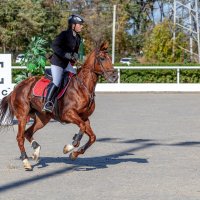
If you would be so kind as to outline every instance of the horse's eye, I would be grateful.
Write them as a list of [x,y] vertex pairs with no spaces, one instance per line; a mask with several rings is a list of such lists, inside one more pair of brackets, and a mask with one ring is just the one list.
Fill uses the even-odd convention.
[[100,57],[100,61],[104,61],[106,59],[104,57]]

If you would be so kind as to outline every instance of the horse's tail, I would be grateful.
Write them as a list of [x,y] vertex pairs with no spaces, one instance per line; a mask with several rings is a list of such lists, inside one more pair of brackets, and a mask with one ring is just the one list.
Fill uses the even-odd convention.
[[4,124],[6,126],[8,125],[12,125],[13,120],[14,116],[12,108],[10,104],[10,100],[11,96],[9,95],[5,97],[4,97],[0,103],[0,130]]

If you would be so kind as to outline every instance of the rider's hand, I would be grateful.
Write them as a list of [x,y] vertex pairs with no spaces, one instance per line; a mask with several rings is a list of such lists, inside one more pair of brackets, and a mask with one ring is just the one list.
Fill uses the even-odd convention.
[[66,57],[69,61],[70,60],[72,59],[72,54],[68,52],[65,54],[65,59]]
[[73,58],[71,58],[75,61],[77,61],[79,56],[78,53],[74,52],[73,54]]

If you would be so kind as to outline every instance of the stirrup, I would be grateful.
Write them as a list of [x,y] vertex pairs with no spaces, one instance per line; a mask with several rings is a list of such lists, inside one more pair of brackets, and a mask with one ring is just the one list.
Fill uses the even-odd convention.
[[[41,110],[44,111],[52,113],[54,108],[54,103],[51,101],[47,101],[44,105],[43,109]],[[48,106],[48,104],[49,104],[49,105]]]

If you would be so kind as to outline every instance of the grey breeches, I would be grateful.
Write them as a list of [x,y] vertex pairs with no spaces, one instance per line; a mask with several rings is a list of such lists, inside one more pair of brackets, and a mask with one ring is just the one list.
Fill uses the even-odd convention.
[[63,74],[64,71],[68,71],[72,73],[76,74],[76,71],[70,63],[69,63],[67,67],[64,69],[60,67],[55,65],[51,65],[51,70],[52,74],[53,82],[57,87],[59,87],[61,83]]
[[52,74],[53,82],[57,87],[59,87],[61,82],[64,69],[60,67],[55,65],[51,65],[51,70]]

